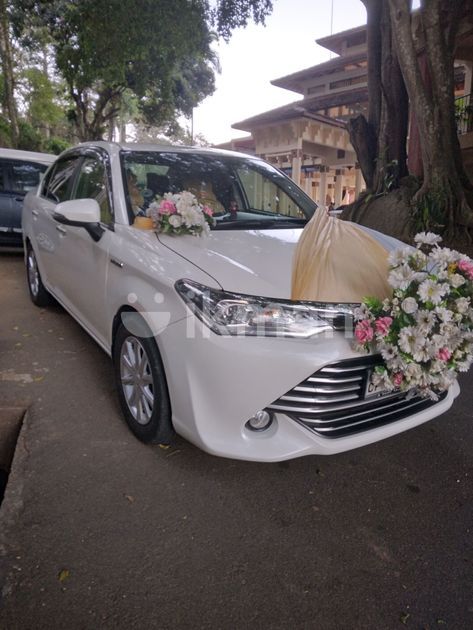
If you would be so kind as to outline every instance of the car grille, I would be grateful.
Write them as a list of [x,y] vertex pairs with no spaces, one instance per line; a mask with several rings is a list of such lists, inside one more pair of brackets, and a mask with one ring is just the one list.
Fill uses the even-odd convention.
[[[328,438],[336,438],[360,432],[387,424],[421,411],[437,403],[434,401],[404,392],[397,392],[366,398],[365,393],[368,381],[375,366],[383,364],[379,354],[341,361],[327,365],[292,389],[267,408],[272,411],[286,414],[318,434]],[[446,397],[446,391],[439,396],[440,400]]]

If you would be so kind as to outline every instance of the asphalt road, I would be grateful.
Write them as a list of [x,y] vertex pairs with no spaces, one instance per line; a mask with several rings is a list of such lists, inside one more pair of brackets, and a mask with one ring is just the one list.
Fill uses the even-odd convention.
[[339,456],[303,458],[282,464],[256,464],[211,457],[179,438],[171,449],[141,445],[125,428],[116,402],[110,360],[59,306],[41,310],[29,303],[21,256],[1,254],[0,259],[0,406],[28,409],[0,517],[0,626],[1,630],[74,628],[348,629],[433,628],[464,629],[473,627],[473,489],[473,444],[472,375],[462,379],[463,394],[447,415],[389,440]]

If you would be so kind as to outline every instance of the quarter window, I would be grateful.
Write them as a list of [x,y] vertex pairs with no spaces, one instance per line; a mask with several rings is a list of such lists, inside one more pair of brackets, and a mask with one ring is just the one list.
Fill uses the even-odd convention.
[[272,181],[261,173],[253,169],[243,167],[238,169],[238,174],[250,207],[256,211],[274,213],[280,215],[304,218],[304,214],[298,205],[278,186],[276,182]]

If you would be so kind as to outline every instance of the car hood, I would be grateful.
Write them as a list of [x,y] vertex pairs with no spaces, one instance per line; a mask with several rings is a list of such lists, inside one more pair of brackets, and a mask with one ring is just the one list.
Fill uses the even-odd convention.
[[302,228],[292,229],[221,231],[214,231],[207,237],[180,236],[179,238],[159,234],[160,242],[198,267],[214,278],[224,290],[262,296],[290,299],[292,261],[295,248],[302,232]]

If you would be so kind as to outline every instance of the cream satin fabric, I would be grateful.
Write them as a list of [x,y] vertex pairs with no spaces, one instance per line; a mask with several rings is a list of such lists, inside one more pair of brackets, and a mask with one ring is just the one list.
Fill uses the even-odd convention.
[[292,299],[329,302],[360,302],[364,298],[370,296],[382,299],[391,296],[392,292],[387,280],[388,274],[388,253],[384,247],[357,225],[330,216],[321,208],[316,212],[303,231],[294,255],[292,277]]

